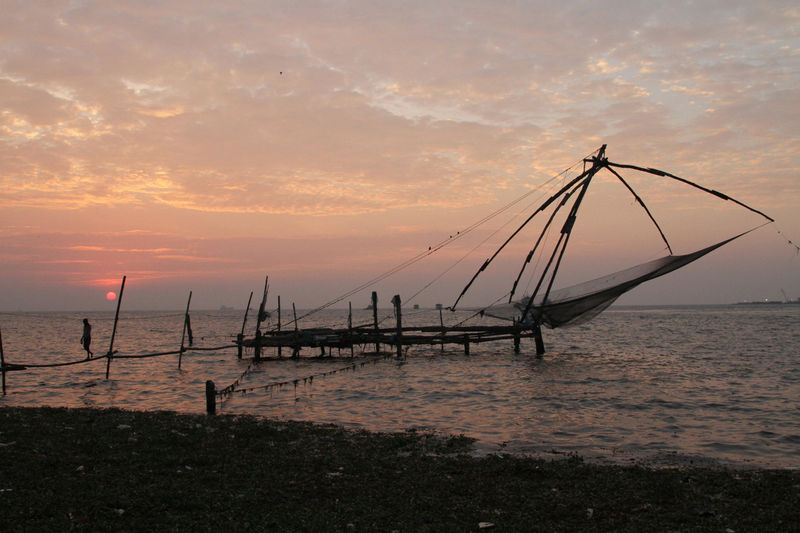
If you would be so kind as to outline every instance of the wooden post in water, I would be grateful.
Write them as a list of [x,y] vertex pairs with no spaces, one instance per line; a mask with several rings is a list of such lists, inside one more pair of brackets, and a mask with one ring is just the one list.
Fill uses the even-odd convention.
[[536,354],[537,357],[541,358],[545,351],[540,324],[538,322],[534,322],[533,326],[534,338],[535,338]]
[[[280,295],[277,298],[277,330],[280,334],[281,328],[281,300]],[[279,343],[277,350],[277,354],[279,358],[282,357],[282,347]]]
[[207,414],[212,415],[216,414],[216,394],[215,385],[212,380],[207,380],[205,385]]
[[[185,350],[184,342],[187,330],[187,326],[189,323],[189,309],[192,296],[192,291],[190,290],[186,308],[185,317],[182,336],[179,355],[179,363],[178,368],[181,369],[182,359],[182,355]],[[190,337],[191,340],[191,334]]]
[[299,333],[295,302],[292,303],[294,322],[294,344],[292,357],[299,357],[300,348],[299,339]]
[[402,358],[402,329],[401,306],[401,299],[399,295],[395,295],[392,299],[392,303],[393,303],[395,307],[396,321],[396,332],[395,339],[397,355],[398,360]]
[[516,319],[513,322],[514,334],[513,332],[514,340],[514,353],[519,354],[520,352],[520,326]]
[[443,316],[442,309],[440,306],[439,310],[440,320],[442,341],[441,342],[441,352],[445,352],[445,340],[446,330],[443,321]]
[[243,320],[241,331],[239,335],[237,335],[237,342],[238,348],[237,355],[238,359],[241,359],[243,354],[243,347],[244,333],[249,309],[253,294],[253,291],[251,291],[246,308],[244,315]]
[[2,394],[6,396],[6,370],[3,351],[2,333],[0,329],[0,367],[2,374]]
[[352,302],[348,302],[349,306],[348,323],[348,339],[350,346],[351,358],[354,357],[353,333],[352,330]]
[[255,333],[254,342],[254,361],[260,361],[261,357],[261,344],[262,334],[260,328],[257,328]]
[[378,319],[377,303],[378,299],[376,291],[373,291],[371,297],[374,324],[375,338],[375,346],[376,354],[380,352],[380,345],[379,338],[380,334],[379,330]]
[[466,356],[470,355],[470,349],[469,336],[467,333],[464,337],[464,352]]
[[268,294],[268,289],[269,285],[268,280],[268,274],[265,279],[265,283],[263,295],[261,303],[259,307],[256,330],[255,334],[254,359],[258,361],[261,357],[261,333],[260,326],[262,321],[266,319],[266,302]]
[[127,276],[123,276],[121,286],[118,297],[114,322],[110,343],[109,349],[107,355],[107,365],[105,378],[108,379],[109,378],[110,366],[111,360],[113,356],[113,347],[118,321],[120,307],[125,285],[126,277]]

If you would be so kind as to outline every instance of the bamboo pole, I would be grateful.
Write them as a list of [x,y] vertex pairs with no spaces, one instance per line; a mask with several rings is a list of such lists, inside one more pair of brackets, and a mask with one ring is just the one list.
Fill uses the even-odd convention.
[[353,328],[352,330],[352,302],[348,302],[349,307],[348,322],[348,340],[350,345],[351,357],[354,357]]
[[299,339],[299,334],[297,318],[296,307],[293,301],[292,305],[294,321],[294,344],[293,353],[292,357],[299,357],[300,348]]
[[399,295],[395,295],[392,300],[395,307],[396,319],[397,322],[396,327],[396,333],[395,338],[397,355],[398,359],[402,359],[402,328],[401,305],[401,299]]
[[268,281],[268,274],[265,279],[265,284],[261,303],[259,308],[257,320],[257,324],[255,336],[254,357],[256,360],[260,360],[261,352],[260,339],[261,341],[261,332],[260,327],[261,323],[266,317],[266,312],[265,308],[268,294],[269,279]]
[[6,393],[6,368],[4,358],[2,338],[2,333],[0,329],[0,366],[2,374],[2,393],[5,397]]
[[246,324],[250,306],[252,299],[253,295],[253,291],[251,291],[249,296],[248,301],[244,315],[242,324],[241,333],[244,334]]
[[246,308],[243,319],[241,331],[237,338],[237,342],[238,348],[237,353],[238,359],[241,359],[243,354],[243,347],[244,333],[250,306],[252,299],[253,291],[251,291]]
[[179,361],[178,368],[181,369],[182,361],[182,354],[186,349],[184,345],[187,327],[189,319],[189,309],[192,296],[192,292],[190,289],[184,319],[184,323],[182,337],[180,346]]
[[[277,300],[277,330],[280,334],[281,328],[281,299],[279,294]],[[282,357],[282,346],[278,345],[277,352],[279,358]]]
[[445,352],[445,339],[446,331],[443,320],[443,314],[441,306],[439,309],[440,321],[442,339],[441,346],[441,352]]
[[216,394],[215,383],[211,380],[207,380],[205,385],[206,399],[206,407],[208,415],[212,415],[216,414]]
[[542,336],[541,327],[538,322],[534,322],[533,329],[534,336],[536,349],[536,354],[537,358],[541,358],[544,353],[545,353],[545,349]]
[[372,304],[373,316],[375,335],[375,346],[376,354],[380,353],[379,332],[378,320],[377,301],[378,301],[377,292],[373,291],[371,297]]
[[119,312],[120,308],[126,280],[126,276],[123,276],[117,302],[116,310],[113,328],[108,352],[106,356],[107,358],[106,379],[110,378],[109,377],[110,367],[111,360],[113,356],[113,349],[114,341],[118,323]]

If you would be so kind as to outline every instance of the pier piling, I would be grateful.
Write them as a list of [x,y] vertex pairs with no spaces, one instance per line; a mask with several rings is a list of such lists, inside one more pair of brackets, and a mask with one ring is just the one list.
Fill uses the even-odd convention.
[[118,323],[120,306],[123,295],[126,280],[126,276],[123,276],[119,293],[117,300],[116,310],[113,328],[108,352],[106,356],[107,358],[107,363],[105,379],[109,378],[111,360],[113,356],[113,349],[114,341]]
[[208,415],[212,415],[216,414],[216,394],[215,383],[211,380],[207,380],[205,385],[206,397],[206,409]]
[[253,292],[251,290],[247,304],[243,319],[241,331],[240,335],[237,337],[238,345],[238,358],[241,359],[242,357],[242,350],[243,348],[241,343],[244,338],[244,333],[250,306],[252,300]]
[[348,337],[347,337],[350,348],[351,359],[354,356],[353,330],[352,325],[352,302],[348,302],[349,309],[348,318]]
[[5,397],[6,393],[6,368],[3,351],[2,337],[2,333],[0,329],[0,372],[2,372],[2,393]]
[[397,356],[398,360],[402,358],[402,328],[401,305],[401,299],[399,295],[395,295],[392,300],[395,307],[396,321],[396,333],[395,337]]
[[536,350],[536,356],[540,359],[545,352],[545,349],[542,336],[541,327],[536,321],[533,326],[533,331],[535,340]]
[[189,293],[186,309],[184,317],[184,323],[183,330],[180,347],[179,357],[178,368],[181,369],[182,359],[182,355],[186,349],[184,343],[188,327],[189,332],[190,346],[192,343],[192,338],[190,322],[189,314],[189,310],[192,296],[192,292],[190,289]]
[[374,327],[375,333],[375,349],[376,353],[380,353],[380,341],[379,343],[380,334],[378,321],[377,300],[378,302],[377,292],[373,291],[371,295],[371,300],[372,306]]

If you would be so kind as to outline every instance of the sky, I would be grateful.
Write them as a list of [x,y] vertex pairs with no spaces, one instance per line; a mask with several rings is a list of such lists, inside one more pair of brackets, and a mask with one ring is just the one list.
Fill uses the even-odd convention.
[[[728,195],[771,216],[776,222],[750,233],[688,267],[631,291],[620,304],[697,304],[800,297],[800,35],[800,7],[794,1],[421,2],[157,1],[0,1],[0,311],[113,310],[117,302],[105,299],[127,276],[122,306],[127,309],[183,309],[192,290],[192,308],[244,307],[252,290],[258,299],[269,274],[270,300],[312,309],[348,295],[333,305],[364,307],[375,289],[384,307],[396,293],[409,305],[450,304],[492,251],[567,178],[582,170],[581,160],[606,143],[608,160],[662,169]],[[667,253],[656,229],[624,186],[607,172],[588,189],[557,283],[581,282]],[[624,175],[662,226],[675,253],[685,253],[758,226],[765,219],[738,206],[663,177],[626,171]],[[505,295],[539,232],[531,227],[514,240],[464,299],[466,305],[483,305]]]

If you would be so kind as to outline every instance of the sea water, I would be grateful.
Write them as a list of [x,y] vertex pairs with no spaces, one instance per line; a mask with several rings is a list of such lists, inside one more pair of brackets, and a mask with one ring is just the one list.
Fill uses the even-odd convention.
[[[205,413],[205,380],[214,380],[218,391],[242,377],[236,393],[218,400],[221,413],[246,413],[270,418],[312,421],[380,431],[425,430],[475,437],[475,453],[517,453],[556,457],[574,453],[593,460],[617,463],[641,462],[659,466],[679,464],[721,464],[800,468],[800,304],[672,307],[613,307],[585,326],[544,331],[547,354],[537,359],[533,340],[523,339],[521,353],[515,355],[512,340],[470,345],[469,356],[460,345],[409,348],[403,358],[361,354],[375,346],[357,347],[351,360],[349,348],[320,359],[318,349],[304,349],[299,359],[272,359],[253,364],[248,353],[240,361],[233,344],[242,327],[243,311],[193,311],[190,317],[195,346],[221,350],[184,352],[178,369],[178,355],[139,359],[113,359],[108,367],[105,357],[72,366],[7,372],[7,392],[0,405],[99,407]],[[93,325],[93,351],[101,356],[110,350],[114,313],[0,313],[0,326],[6,363],[26,364],[71,361],[86,357],[80,344],[83,317]],[[183,336],[183,312],[121,312],[113,343],[120,356],[178,350]],[[299,327],[347,327],[347,310],[326,310],[301,320]],[[437,310],[405,310],[403,324],[439,325],[440,316]],[[446,325],[470,318],[472,312],[443,312]],[[354,314],[354,324],[371,324],[371,311],[360,310]],[[381,310],[382,328],[395,325],[390,310]],[[492,324],[491,317],[473,317],[469,323]],[[244,331],[251,337],[254,324],[251,316]]]

